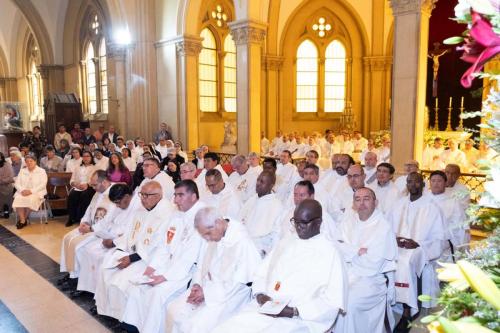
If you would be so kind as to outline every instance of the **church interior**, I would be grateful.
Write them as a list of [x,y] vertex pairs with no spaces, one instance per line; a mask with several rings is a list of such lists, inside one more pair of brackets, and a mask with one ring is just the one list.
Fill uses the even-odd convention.
[[[431,324],[420,319],[443,308],[444,283],[438,280],[439,261],[460,266],[460,250],[473,249],[494,236],[496,243],[500,194],[486,195],[499,181],[498,75],[477,77],[464,86],[464,74],[471,66],[462,49],[443,41],[479,24],[478,14],[490,27],[500,21],[500,7],[496,0],[127,0],[0,0],[0,262],[0,332],[358,332],[449,332],[435,316]],[[493,30],[494,55],[482,63],[484,72],[499,73],[500,30]],[[482,206],[497,219],[480,226],[468,212]],[[292,292],[281,269],[293,276],[304,274]],[[498,298],[494,317],[490,332],[498,332]],[[463,10],[474,24],[453,20]],[[246,312],[253,303],[262,307],[252,317]],[[261,310],[274,299],[279,311]],[[417,294],[430,294],[432,299],[416,299]],[[304,265],[292,261],[294,257],[304,259]],[[492,294],[500,295],[495,281]]]

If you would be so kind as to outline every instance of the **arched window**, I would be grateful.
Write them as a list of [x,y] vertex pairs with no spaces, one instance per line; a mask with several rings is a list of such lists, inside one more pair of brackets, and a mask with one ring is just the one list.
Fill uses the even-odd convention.
[[227,23],[231,21],[232,13],[232,8],[230,3],[224,0],[209,2],[206,17],[200,35],[202,39],[202,48],[199,58],[199,91],[200,111],[208,113],[217,113],[221,114],[224,112],[235,113],[237,109],[236,102],[236,47],[228,28]]
[[217,112],[217,49],[215,39],[213,33],[207,28],[202,30],[200,35],[203,39],[201,52],[199,56],[199,84],[200,106],[200,110],[204,112]]
[[105,38],[102,38],[100,43],[99,50],[99,65],[100,75],[101,109],[101,113],[108,113],[108,89],[107,74],[107,70],[106,47]]
[[224,59],[224,103],[225,111],[230,112],[236,112],[236,47],[233,39],[231,35],[227,35],[225,39],[224,46],[224,50],[225,54]]
[[92,43],[89,43],[87,47],[86,54],[86,62],[87,78],[86,82],[87,90],[87,95],[88,109],[90,114],[97,114],[97,92],[96,67],[94,55],[94,49]]
[[325,70],[324,93],[324,112],[343,112],[345,105],[346,66],[346,54],[344,45],[339,40],[333,40],[327,47],[325,53]]
[[309,40],[304,40],[299,46],[297,50],[296,77],[296,106],[297,112],[317,112],[318,96],[318,52],[316,46]]
[[87,17],[87,19],[82,29],[82,37],[85,47],[82,53],[83,57],[82,66],[82,76],[84,100],[84,109],[91,115],[108,114],[108,93],[107,70],[107,61],[106,40],[104,34],[104,29],[98,14],[91,12]]

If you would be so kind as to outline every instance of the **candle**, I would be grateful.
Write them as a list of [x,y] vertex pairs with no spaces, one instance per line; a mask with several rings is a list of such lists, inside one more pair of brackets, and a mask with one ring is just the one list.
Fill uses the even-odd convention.
[[449,108],[453,107],[452,106],[452,97],[450,97],[449,102]]
[[463,108],[464,104],[464,96],[462,96],[461,99],[461,108]]
[[438,106],[438,99],[436,96],[435,101],[435,107],[437,110]]

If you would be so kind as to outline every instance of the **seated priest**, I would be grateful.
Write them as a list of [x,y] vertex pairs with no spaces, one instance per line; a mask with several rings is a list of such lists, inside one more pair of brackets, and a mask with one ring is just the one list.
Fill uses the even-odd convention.
[[224,181],[221,172],[216,169],[210,169],[205,176],[205,182],[208,189],[208,194],[205,196],[204,201],[207,205],[215,208],[224,216],[229,216],[234,217],[238,216],[242,206],[240,198],[233,189],[228,181]]
[[387,273],[395,271],[397,255],[397,243],[391,227],[382,213],[377,207],[377,201],[374,191],[369,188],[364,187],[355,191],[353,203],[355,214],[345,215],[339,229],[338,240],[338,247],[342,253],[345,261],[348,275],[349,290],[347,310],[345,315],[339,317],[334,331],[349,333],[386,333],[385,322],[386,312],[390,315],[392,310],[388,306],[388,299],[393,299],[393,295],[388,295],[389,290],[394,292],[394,285],[388,285]]
[[235,155],[231,161],[231,165],[234,170],[229,177],[229,182],[232,186],[236,193],[239,197],[242,203],[246,202],[255,192],[256,181],[258,176],[261,173],[253,168],[250,168],[247,158],[243,155]]
[[109,192],[111,184],[106,175],[106,171],[98,170],[93,173],[90,177],[89,185],[96,191],[82,218],[78,227],[67,233],[63,238],[61,247],[60,264],[60,272],[70,272],[65,277],[57,282],[66,284],[63,289],[76,289],[77,285],[77,278],[79,277],[80,267],[79,259],[81,259],[81,252],[83,247],[96,240],[100,232],[104,232],[110,219],[113,219],[116,213],[116,207],[109,199]]
[[262,256],[264,256],[269,253],[278,239],[280,230],[279,219],[283,211],[283,205],[276,195],[272,190],[276,180],[275,174],[268,171],[263,171],[257,179],[256,192],[245,204],[241,210],[239,217],[240,221],[245,225],[250,235],[254,241]]
[[376,168],[376,181],[368,185],[375,193],[377,198],[378,204],[377,208],[385,215],[390,211],[392,206],[400,197],[400,193],[397,187],[393,182],[393,178],[395,171],[395,169],[390,163],[384,162],[379,164]]
[[132,191],[128,185],[121,183],[112,185],[109,190],[109,201],[113,203],[117,208],[114,216],[107,219],[105,223],[100,222],[98,230],[94,232],[94,239],[85,246],[82,247],[77,253],[77,261],[80,267],[80,272],[78,280],[77,291],[72,293],[72,297],[80,296],[82,291],[95,293],[97,282],[98,269],[102,264],[105,254],[115,247],[113,240],[124,234],[132,220],[133,214],[132,204],[130,205],[132,198]]
[[225,183],[228,181],[228,176],[220,164],[220,158],[217,153],[211,152],[207,152],[203,158],[204,167],[196,179],[197,186],[199,191],[200,199],[201,197],[202,201],[209,192],[205,182],[205,178],[206,172],[212,169],[217,169],[221,174]]
[[137,208],[127,231],[113,242],[116,246],[113,251],[107,253],[100,268],[95,296],[97,310],[98,314],[109,316],[121,320],[123,316],[133,282],[139,283],[142,281],[137,281],[151,262],[154,254],[164,245],[168,224],[176,208],[168,200],[163,198],[163,191],[160,183],[153,180],[142,186],[139,192],[142,208]]
[[251,238],[243,225],[232,218],[225,218],[211,206],[198,211],[195,218],[195,227],[198,232],[208,243],[206,253],[193,278],[190,288],[168,306],[166,326],[168,333],[208,333],[218,324],[237,312],[250,301],[251,291],[249,285],[257,268],[261,262],[261,257]]
[[132,285],[128,291],[128,297],[121,321],[136,327],[142,333],[156,333],[165,332],[165,320],[168,304],[185,291],[205,251],[206,243],[195,229],[194,219],[199,210],[205,207],[205,204],[199,201],[199,196],[195,182],[190,180],[183,180],[175,185],[174,200],[178,210],[170,219],[163,219],[168,229],[160,235],[161,243],[149,262],[135,278],[143,280],[141,284]]
[[254,300],[239,313],[224,322],[214,329],[213,333],[256,332],[308,332],[312,333],[325,332],[332,328],[339,312],[346,309],[347,287],[347,281],[342,257],[334,244],[320,233],[322,218],[322,209],[320,204],[314,200],[306,199],[295,210],[293,219],[298,237],[294,238],[290,237],[283,239],[265,259],[255,275],[252,287]]
[[[419,310],[417,296],[424,290],[429,288],[437,283],[437,279],[432,262],[441,257],[443,250],[443,243],[445,239],[443,218],[439,208],[429,195],[422,195],[425,184],[422,175],[414,171],[407,175],[407,189],[410,195],[400,199],[395,203],[387,217],[395,233],[398,246],[398,258],[395,276],[396,302],[395,310],[402,313],[402,317],[396,328],[396,332],[409,332],[409,325]],[[421,306],[428,307],[427,303]]]

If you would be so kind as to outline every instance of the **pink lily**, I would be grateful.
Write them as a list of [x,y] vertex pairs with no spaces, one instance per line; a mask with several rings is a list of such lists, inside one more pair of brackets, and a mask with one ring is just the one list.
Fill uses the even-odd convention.
[[465,61],[473,64],[464,74],[461,79],[461,84],[468,89],[471,85],[474,78],[473,74],[479,72],[484,66],[486,62],[500,52],[500,37],[493,32],[491,23],[478,13],[473,11],[472,12],[472,27],[470,30],[469,34],[471,38],[466,39],[466,44],[460,49],[464,49],[464,53],[461,59]]

